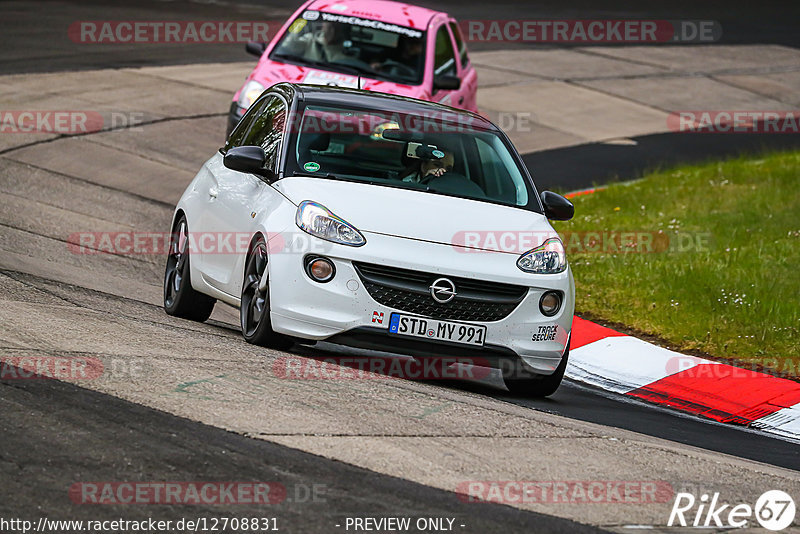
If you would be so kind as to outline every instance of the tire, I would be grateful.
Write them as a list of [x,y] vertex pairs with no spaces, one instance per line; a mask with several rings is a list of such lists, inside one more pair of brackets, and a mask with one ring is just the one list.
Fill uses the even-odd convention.
[[181,216],[176,223],[171,234],[164,279],[164,308],[167,314],[174,316],[201,322],[207,320],[212,313],[216,300],[193,289],[190,277],[190,263],[188,243],[188,228],[185,217]]
[[240,320],[243,337],[249,343],[281,350],[285,350],[293,346],[293,341],[288,337],[277,333],[272,329],[270,317],[269,288],[268,284],[263,294],[258,288],[261,279],[267,268],[268,258],[267,249],[263,237],[259,237],[251,246],[246,263],[241,297]]
[[508,390],[513,394],[519,396],[540,398],[549,396],[555,393],[563,379],[569,356],[569,342],[562,358],[561,362],[553,374],[549,375],[531,375],[523,377],[504,377],[504,382]]

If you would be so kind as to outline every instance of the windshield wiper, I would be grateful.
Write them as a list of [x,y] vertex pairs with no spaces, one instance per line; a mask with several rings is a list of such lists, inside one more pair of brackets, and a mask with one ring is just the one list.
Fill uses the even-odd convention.
[[368,67],[364,67],[346,64],[344,64],[337,62],[330,62],[329,65],[335,65],[336,67],[340,67],[348,69],[357,74],[373,77],[377,76],[381,76],[381,74],[373,69]]
[[425,185],[425,189],[421,189],[411,182],[398,182],[393,180],[381,181],[372,181],[367,177],[362,178],[364,179],[345,177],[331,173],[321,174],[314,174],[297,171],[292,171],[292,177],[304,177],[328,179],[356,183],[396,188],[415,191],[438,192]]
[[298,54],[278,53],[273,53],[271,58],[306,64],[312,66],[321,66],[326,65],[328,63],[317,60],[310,59]]
[[363,75],[363,69],[335,62],[328,62],[310,59],[297,54],[277,53],[273,53],[271,59],[283,60],[301,64],[301,65],[310,66],[326,70],[331,70],[331,67],[343,71],[352,75]]
[[336,175],[331,173],[319,174],[305,173],[297,171],[293,171],[292,176],[295,177],[304,177],[319,178],[335,180],[346,181],[361,182],[361,180],[350,179]]

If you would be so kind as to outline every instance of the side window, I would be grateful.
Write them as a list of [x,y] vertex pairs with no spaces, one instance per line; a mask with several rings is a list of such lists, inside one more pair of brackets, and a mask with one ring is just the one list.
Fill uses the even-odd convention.
[[[510,158],[508,151],[502,148],[498,151],[499,146],[492,146],[483,139],[476,138],[477,153],[480,159],[481,174],[484,180],[484,189],[489,198],[514,205],[522,206],[528,204],[528,196],[524,178],[519,172],[514,163]],[[498,145],[501,143],[497,136],[492,136],[492,141]]]
[[235,127],[225,145],[223,150],[226,151],[231,148],[245,145],[244,140],[245,136],[250,130],[253,123],[264,111],[274,97],[266,97],[262,99],[257,99]]
[[455,57],[451,39],[446,25],[441,25],[437,32],[435,44],[434,73],[435,76],[446,75],[456,76],[457,74]]
[[266,166],[276,172],[278,171],[279,156],[281,151],[281,145],[286,124],[287,110],[281,101],[281,107],[275,114],[273,120],[273,127],[270,135],[261,145],[265,150],[267,157]]
[[281,143],[286,122],[287,109],[281,99],[273,96],[265,99],[266,104],[262,112],[255,117],[249,130],[243,140],[242,145],[262,146],[267,156],[266,168],[269,168],[277,172],[277,167]]
[[469,64],[469,58],[466,44],[463,39],[460,29],[455,22],[451,22],[450,25],[451,30],[455,39],[456,46],[458,53],[460,57],[460,61],[462,69],[466,69]]

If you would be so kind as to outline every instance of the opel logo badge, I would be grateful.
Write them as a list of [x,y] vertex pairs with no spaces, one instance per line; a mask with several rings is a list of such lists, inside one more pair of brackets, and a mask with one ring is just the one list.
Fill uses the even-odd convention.
[[429,286],[432,298],[437,302],[443,304],[447,303],[453,300],[457,294],[455,284],[447,278],[440,278],[435,280],[431,286]]

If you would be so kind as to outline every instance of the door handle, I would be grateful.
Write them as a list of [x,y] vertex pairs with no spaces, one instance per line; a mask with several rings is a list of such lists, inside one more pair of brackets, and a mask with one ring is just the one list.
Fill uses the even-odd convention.
[[215,187],[210,187],[208,191],[209,197],[213,199],[217,198],[218,194],[218,189]]

